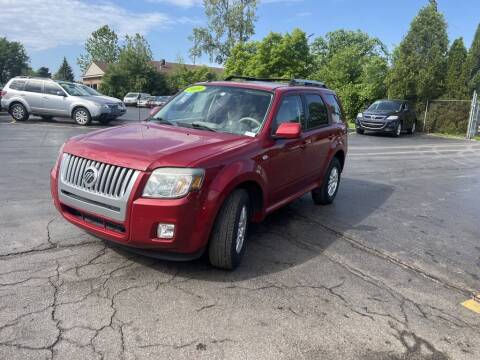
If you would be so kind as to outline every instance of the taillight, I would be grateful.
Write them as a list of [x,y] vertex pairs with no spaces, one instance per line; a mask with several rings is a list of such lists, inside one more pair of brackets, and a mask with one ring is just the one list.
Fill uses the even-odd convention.
[[6,90],[2,90],[1,92],[0,90],[0,97],[2,97],[6,95],[7,93],[7,91]]

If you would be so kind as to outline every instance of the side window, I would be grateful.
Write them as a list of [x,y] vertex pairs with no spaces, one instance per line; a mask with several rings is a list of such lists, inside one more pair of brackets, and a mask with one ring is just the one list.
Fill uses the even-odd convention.
[[45,84],[44,87],[44,93],[47,94],[54,95],[58,95],[57,92],[61,92],[64,93],[62,89],[60,87],[53,84]]
[[308,118],[307,127],[310,129],[318,127],[324,125],[328,124],[328,115],[326,106],[322,99],[319,95],[308,94],[305,95],[309,116],[308,114]]
[[15,80],[9,85],[10,90],[11,89],[16,90],[23,90],[25,83],[25,81]]
[[282,99],[282,102],[278,111],[273,128],[273,131],[276,131],[278,127],[281,123],[287,122],[300,123],[303,125],[303,108],[301,98],[297,94],[292,96],[287,96]]
[[40,81],[35,81],[29,80],[25,86],[25,91],[41,93],[42,91],[42,82]]
[[325,97],[327,104],[329,107],[331,112],[332,120],[333,123],[341,123],[345,122],[345,118],[344,116],[341,108],[336,97],[332,94],[326,94]]

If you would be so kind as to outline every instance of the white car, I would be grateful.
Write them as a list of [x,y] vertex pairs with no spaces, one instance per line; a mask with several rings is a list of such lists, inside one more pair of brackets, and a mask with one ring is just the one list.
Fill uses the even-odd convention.
[[143,99],[150,97],[150,94],[145,93],[131,92],[133,93],[129,93],[124,97],[123,101],[126,106],[138,106],[138,102]]

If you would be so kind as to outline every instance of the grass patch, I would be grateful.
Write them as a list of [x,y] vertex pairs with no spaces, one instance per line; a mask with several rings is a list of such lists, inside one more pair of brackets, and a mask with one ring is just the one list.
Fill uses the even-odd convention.
[[348,124],[348,128],[351,130],[355,130],[356,129],[355,124],[355,122],[349,121],[346,123]]

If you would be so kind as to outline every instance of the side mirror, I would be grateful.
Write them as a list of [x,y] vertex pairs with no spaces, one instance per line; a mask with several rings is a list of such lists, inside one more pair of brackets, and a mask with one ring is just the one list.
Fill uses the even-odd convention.
[[285,123],[281,123],[277,130],[275,134],[275,138],[282,139],[295,139],[300,137],[301,131],[301,126],[299,123],[287,122],[283,122]]
[[61,91],[56,91],[56,94],[57,96],[66,97],[65,93]]
[[151,109],[149,113],[150,117],[152,117],[157,113],[160,111],[161,107],[159,106],[155,106],[155,107]]

